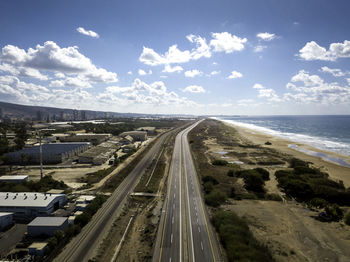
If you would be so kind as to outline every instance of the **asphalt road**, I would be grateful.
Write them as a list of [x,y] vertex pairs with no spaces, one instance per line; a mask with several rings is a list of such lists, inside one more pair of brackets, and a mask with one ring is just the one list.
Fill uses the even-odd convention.
[[159,137],[153,146],[113,193],[93,217],[92,219],[82,230],[64,249],[54,260],[58,262],[64,261],[75,262],[87,261],[92,258],[99,244],[108,231],[116,217],[120,212],[126,200],[126,196],[134,189],[145,170],[152,162],[152,161],[157,155],[166,139],[170,134],[172,132],[168,132]]
[[187,138],[188,133],[199,122],[180,132],[176,137],[171,166],[169,171],[167,196],[164,205],[155,248],[154,252],[153,261],[156,262],[160,261],[169,262],[194,261],[205,262],[219,261],[217,241],[209,223],[208,217],[201,195],[200,186],[192,158]]

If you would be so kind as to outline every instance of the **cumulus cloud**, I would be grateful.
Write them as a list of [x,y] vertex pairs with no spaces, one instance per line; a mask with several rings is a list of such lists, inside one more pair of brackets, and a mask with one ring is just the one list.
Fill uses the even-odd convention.
[[97,67],[92,63],[90,59],[81,54],[76,46],[62,48],[52,41],[47,41],[42,45],[38,45],[34,48],[30,48],[26,51],[15,46],[11,45],[6,45],[2,50],[0,57],[1,64],[9,64],[19,69],[24,68],[34,70],[39,70],[50,71],[55,73],[74,74],[78,74],[82,77],[84,77],[90,81],[97,82],[116,82],[118,81],[116,73],[107,71],[106,69]]
[[210,48],[207,43],[205,38],[204,38],[192,34],[185,37],[192,43],[195,43],[197,47],[191,50],[191,55],[192,59],[196,60],[201,58],[204,57],[208,58],[211,57],[211,53]]
[[42,74],[39,70],[31,68],[21,67],[16,67],[12,65],[4,63],[5,64],[0,64],[0,71],[12,74],[13,75],[21,77],[26,77],[38,79],[43,81],[49,79],[47,75]]
[[231,53],[237,51],[241,51],[243,50],[245,46],[243,45],[247,42],[247,38],[241,38],[235,35],[233,35],[227,32],[223,32],[221,33],[212,33],[213,38],[210,42],[210,46],[214,47],[214,52],[220,52]]
[[231,74],[226,78],[229,79],[242,78],[243,76],[243,74],[237,71],[232,71]]
[[255,84],[254,84],[253,88],[256,89],[264,89],[264,88],[261,84],[257,83]]
[[326,48],[319,45],[314,41],[308,42],[303,48],[299,50],[299,52],[298,56],[303,59],[307,61],[317,60],[330,61],[335,61],[339,58],[349,58],[350,56],[350,41],[346,40],[345,39],[344,43],[331,43],[328,50]]
[[202,72],[196,69],[192,70],[189,70],[184,73],[185,77],[188,77],[193,78],[193,77],[202,75]]
[[198,93],[205,93],[205,89],[201,86],[197,85],[190,85],[183,89],[183,92]]
[[321,69],[322,72],[329,73],[333,75],[335,77],[340,77],[345,76],[345,73],[341,71],[343,70],[337,69],[332,69],[326,66],[323,66]]
[[177,66],[171,67],[170,65],[166,65],[162,71],[162,72],[167,73],[179,72],[183,71],[183,68],[181,66]]
[[93,38],[99,38],[99,34],[91,30],[86,30],[82,27],[78,27],[76,30],[81,34],[89,36]]
[[263,33],[259,33],[256,35],[258,39],[259,38],[261,40],[266,41],[270,41],[276,38],[276,35],[272,33],[265,32]]
[[92,87],[90,83],[87,81],[83,79],[81,79],[77,77],[66,77],[68,78],[57,80],[55,80],[51,81],[49,86],[52,87],[75,87],[86,88],[90,88]]
[[170,64],[175,63],[184,63],[190,61],[191,57],[191,55],[189,51],[188,50],[182,51],[178,49],[177,45],[172,45],[164,55],[161,55],[156,52],[152,49],[151,48],[143,47],[143,51],[139,59],[142,63],[153,66]]
[[139,69],[138,72],[139,75],[142,76],[147,75],[151,75],[152,74],[152,70],[150,70],[147,72],[142,69]]
[[317,75],[313,75],[308,72],[304,70],[300,70],[297,74],[292,77],[290,82],[285,87],[292,92],[285,93],[283,98],[287,101],[292,101],[305,104],[306,103],[313,103],[329,105],[335,104],[339,105],[344,103],[349,104],[350,102],[350,86],[342,86],[335,82],[326,83],[322,78]]
[[220,71],[215,71],[215,70],[210,73],[211,76],[215,75],[220,74]]

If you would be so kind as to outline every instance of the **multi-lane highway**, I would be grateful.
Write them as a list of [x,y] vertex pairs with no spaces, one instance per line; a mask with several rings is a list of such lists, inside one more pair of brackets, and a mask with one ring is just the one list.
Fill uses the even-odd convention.
[[199,182],[193,162],[187,138],[188,133],[196,126],[198,122],[182,131],[176,137],[172,161],[169,172],[168,183],[168,188],[158,232],[156,244],[154,251],[153,262],[163,261],[168,262],[195,261],[206,262],[219,261],[216,239],[209,223],[207,214],[201,196]]
[[74,262],[87,261],[92,258],[94,252],[105,235],[118,214],[120,213],[127,196],[135,187],[140,178],[146,169],[152,162],[160,151],[160,149],[171,132],[167,132],[159,137],[153,146],[113,193],[93,217],[91,221],[82,229],[81,233],[76,236],[65,248],[62,252],[54,261],[69,261]]

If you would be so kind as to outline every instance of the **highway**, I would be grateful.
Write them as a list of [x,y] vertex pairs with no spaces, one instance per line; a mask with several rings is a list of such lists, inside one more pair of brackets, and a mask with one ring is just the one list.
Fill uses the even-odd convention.
[[73,262],[87,261],[92,258],[98,246],[121,210],[128,194],[133,191],[143,173],[160,151],[160,150],[166,139],[172,132],[167,132],[159,137],[152,147],[112,194],[93,217],[92,219],[82,230],[63,250],[54,260],[58,262],[66,261]]
[[180,262],[184,261],[213,262],[220,260],[217,249],[218,245],[214,234],[211,228],[207,213],[201,196],[200,185],[190,151],[187,135],[199,122],[197,122],[179,133],[176,138],[172,160],[169,172],[167,193],[163,208],[160,225],[158,231],[156,244],[153,257],[153,262],[157,262],[161,261],[168,262]]

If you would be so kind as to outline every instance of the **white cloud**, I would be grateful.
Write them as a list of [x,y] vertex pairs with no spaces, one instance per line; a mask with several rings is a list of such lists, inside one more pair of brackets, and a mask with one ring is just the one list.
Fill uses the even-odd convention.
[[274,101],[277,102],[281,101],[277,94],[276,94],[275,90],[271,89],[259,89],[258,92],[259,92],[258,97],[262,98],[266,98],[270,101]]
[[138,72],[139,75],[142,76],[147,75],[151,75],[152,74],[152,70],[150,70],[147,72],[142,69],[139,69]]
[[254,47],[254,52],[259,53],[257,52],[262,52],[263,50],[267,48],[267,46],[260,45],[256,45],[258,46]]
[[90,83],[87,81],[83,79],[81,79],[77,77],[67,77],[67,78],[59,80],[55,80],[51,81],[49,86],[52,87],[71,87],[90,88],[92,87]]
[[229,79],[242,78],[243,76],[243,74],[237,71],[232,71],[231,74],[226,78]]
[[264,89],[264,88],[261,84],[257,83],[255,84],[254,84],[253,88],[256,89]]
[[210,73],[211,76],[215,75],[220,74],[220,71],[215,71],[215,70]]
[[190,85],[183,89],[183,92],[198,93],[205,93],[205,89],[201,86],[197,85]]
[[[7,45],[2,48],[0,59],[3,63],[11,65],[19,69],[24,68],[32,70],[39,70],[50,71],[55,73],[76,74],[93,82],[116,82],[118,81],[116,73],[110,72],[105,69],[96,67],[89,58],[86,57],[78,51],[78,47],[75,46],[64,48],[59,47],[54,41],[46,41],[43,46],[37,45],[35,49],[31,48],[26,51],[15,46]],[[33,77],[39,77],[38,73],[34,73],[37,71],[31,71]]]
[[216,62],[211,63],[214,65],[218,65],[218,63]]
[[192,34],[185,37],[192,43],[195,43],[197,47],[191,50],[191,55],[192,59],[196,60],[201,58],[204,57],[208,58],[211,57],[211,53],[210,48],[207,43],[205,38],[204,38]]
[[141,62],[148,65],[155,66],[164,64],[164,65],[168,64],[177,63],[184,63],[190,61],[191,57],[191,55],[189,51],[188,50],[182,51],[177,48],[177,45],[172,45],[164,55],[160,55],[153,50],[153,49],[145,47],[143,47],[143,51],[139,58],[140,62]]
[[329,50],[319,45],[314,41],[308,42],[303,48],[299,50],[299,52],[298,56],[303,59],[309,61],[316,60],[331,61],[335,61],[339,58],[349,58],[350,56],[350,41],[346,40],[345,39],[344,43],[334,43],[330,44]]
[[65,74],[58,72],[60,73],[55,73],[55,77],[58,78],[65,78]]
[[132,75],[133,74],[132,71],[128,71],[127,73],[128,75]]
[[162,72],[167,73],[179,72],[183,71],[183,68],[180,66],[176,66],[172,67],[169,65],[165,65],[164,70],[163,68]]
[[266,41],[270,41],[276,38],[276,35],[272,33],[265,32],[263,33],[258,33],[256,36],[261,40]]
[[294,75],[291,79],[292,83],[288,83],[285,87],[295,93],[290,92],[283,95],[286,101],[292,101],[305,104],[313,103],[318,104],[331,105],[350,104],[350,86],[342,86],[337,83],[333,82],[329,83],[325,82],[322,78],[317,75],[310,75],[306,70],[300,70],[298,74]]
[[345,73],[341,71],[343,70],[337,69],[332,69],[326,66],[323,66],[321,69],[322,72],[330,73],[331,74],[335,77],[340,77],[345,76]]
[[91,30],[86,30],[82,27],[78,27],[76,30],[80,33],[84,35],[85,35],[95,38],[99,38],[99,35],[95,32]]
[[231,34],[227,32],[223,32],[221,33],[212,33],[213,38],[210,42],[210,46],[214,47],[214,52],[220,52],[231,53],[237,51],[241,51],[244,49],[244,45],[247,41],[247,39],[245,38],[241,38],[235,35],[231,35]]
[[193,78],[193,77],[202,75],[202,72],[196,69],[192,70],[189,70],[184,73],[185,77],[189,77]]

